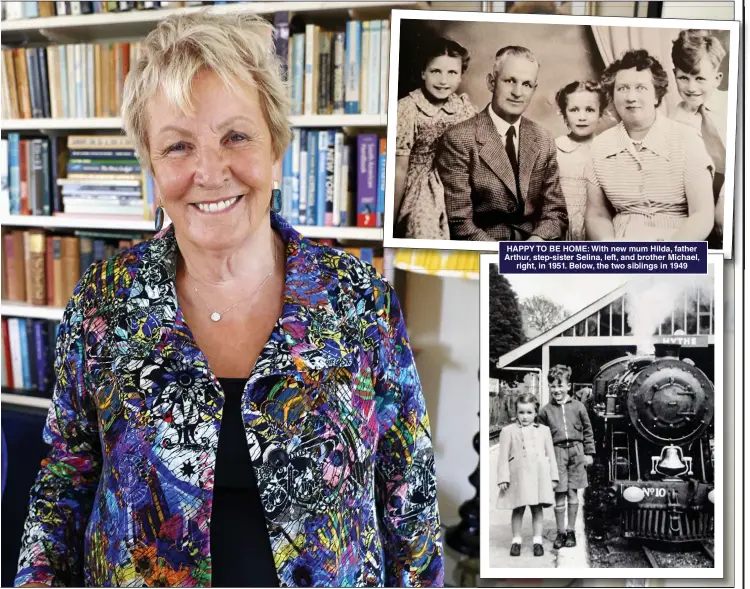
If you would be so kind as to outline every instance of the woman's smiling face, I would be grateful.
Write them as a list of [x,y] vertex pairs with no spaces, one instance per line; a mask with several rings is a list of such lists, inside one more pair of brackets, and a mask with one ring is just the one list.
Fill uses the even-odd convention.
[[162,93],[156,96],[149,106],[148,136],[150,156],[158,195],[178,234],[187,238],[198,247],[208,250],[227,250],[237,246],[268,220],[274,168],[278,164],[273,155],[270,133],[256,89],[237,86],[236,92],[227,89],[215,73],[205,70],[195,77],[192,87],[193,112],[188,117],[176,106],[170,105]]

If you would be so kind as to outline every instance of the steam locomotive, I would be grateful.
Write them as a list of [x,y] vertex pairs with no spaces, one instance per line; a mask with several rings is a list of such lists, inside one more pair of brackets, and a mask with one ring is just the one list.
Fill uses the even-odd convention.
[[713,382],[688,359],[680,359],[680,346],[675,344],[655,344],[654,354],[622,357],[605,364],[594,378],[590,409],[596,440],[604,440],[599,446],[599,459],[607,467],[608,495],[620,514],[621,534],[625,537],[676,543],[706,540],[714,537],[714,474],[713,441],[714,391]]

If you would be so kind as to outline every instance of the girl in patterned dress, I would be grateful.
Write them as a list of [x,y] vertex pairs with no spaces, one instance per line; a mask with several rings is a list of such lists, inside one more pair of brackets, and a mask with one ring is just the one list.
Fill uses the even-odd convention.
[[567,206],[569,223],[566,241],[582,241],[586,239],[585,220],[587,185],[585,173],[586,165],[590,158],[590,147],[603,111],[606,106],[606,96],[599,84],[589,81],[573,81],[558,91],[555,97],[556,103],[569,129],[569,133],[556,138],[558,167],[561,184]]
[[467,50],[456,42],[445,38],[439,38],[432,43],[426,52],[422,74],[423,85],[398,101],[397,122],[396,170],[394,209],[397,213],[394,226],[394,236],[398,238],[439,239],[450,239],[449,234],[442,185],[433,164],[438,141],[446,129],[477,114],[476,110],[466,94],[457,95],[456,91],[468,66],[470,57]]

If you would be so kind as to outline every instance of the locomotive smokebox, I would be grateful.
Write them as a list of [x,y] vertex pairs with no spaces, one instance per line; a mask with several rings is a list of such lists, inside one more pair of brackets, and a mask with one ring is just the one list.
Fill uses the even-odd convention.
[[677,343],[655,343],[654,346],[654,355],[656,359],[667,358],[672,358],[679,359],[681,347],[681,344]]

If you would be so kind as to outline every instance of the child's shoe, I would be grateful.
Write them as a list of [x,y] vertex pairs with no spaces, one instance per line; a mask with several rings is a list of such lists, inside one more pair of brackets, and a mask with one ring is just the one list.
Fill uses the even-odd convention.
[[566,532],[558,531],[556,538],[553,544],[553,549],[559,549],[566,545],[567,536]]
[[520,556],[521,548],[521,544],[517,543],[513,543],[511,546],[510,552],[510,556],[511,556],[515,557]]
[[533,547],[533,553],[535,557],[539,557],[544,555],[544,550],[542,544],[536,543]]
[[565,543],[565,547],[575,547],[576,545],[576,540],[575,531],[568,531],[566,537]]

